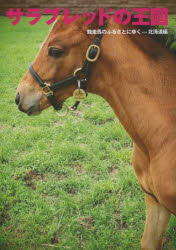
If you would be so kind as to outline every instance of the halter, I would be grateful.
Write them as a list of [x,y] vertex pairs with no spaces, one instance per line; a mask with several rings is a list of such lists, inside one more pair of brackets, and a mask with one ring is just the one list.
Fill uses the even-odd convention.
[[42,89],[44,94],[45,94],[49,101],[56,111],[61,110],[63,105],[63,103],[58,103],[54,95],[54,91],[59,89],[73,84],[78,83],[78,93],[82,94],[81,93],[81,90],[83,95],[85,94],[84,98],[83,97],[79,99],[73,92],[73,94],[76,100],[75,104],[71,107],[68,108],[64,103],[65,107],[66,106],[67,110],[66,114],[63,116],[67,115],[70,110],[75,111],[77,108],[81,100],[82,100],[87,96],[86,88],[86,84],[90,77],[91,72],[93,63],[98,59],[100,52],[100,48],[99,46],[103,35],[103,31],[106,27],[107,23],[103,25],[98,27],[99,33],[95,35],[94,43],[88,47],[86,54],[86,59],[82,67],[75,70],[72,76],[58,82],[51,84],[48,83],[43,81],[33,68],[31,64],[29,67],[29,70],[34,79],[36,80]]

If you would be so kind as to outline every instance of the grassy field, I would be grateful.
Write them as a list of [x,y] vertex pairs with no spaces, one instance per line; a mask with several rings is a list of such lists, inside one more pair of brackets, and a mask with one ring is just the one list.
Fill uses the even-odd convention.
[[[144,227],[145,213],[144,195],[139,186],[131,164],[132,142],[109,106],[102,98],[90,94],[76,112],[64,118],[58,118],[50,107],[39,116],[35,117],[29,117],[23,113],[19,112],[14,102],[16,88],[21,78],[34,58],[50,27],[45,24],[46,18],[42,17],[39,23],[31,27],[28,23],[30,19],[24,19],[14,27],[9,19],[0,17],[0,24],[0,228],[0,249],[43,249],[42,244],[53,244],[59,249],[120,249],[124,250],[131,249],[140,249],[140,241]],[[165,237],[164,250],[172,250],[176,249],[176,219],[172,217]],[[71,104],[74,100],[70,98],[67,103]]]

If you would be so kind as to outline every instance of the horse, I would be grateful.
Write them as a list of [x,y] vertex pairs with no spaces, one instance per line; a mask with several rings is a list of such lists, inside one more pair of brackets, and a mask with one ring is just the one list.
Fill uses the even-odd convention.
[[[31,70],[27,71],[20,82],[17,88],[15,101],[21,111],[31,115],[37,115],[54,103],[47,98],[50,94],[56,103],[63,104],[66,99],[73,95],[73,92],[78,89],[80,92],[80,81],[85,79],[81,76],[77,77],[83,73],[80,69],[87,59],[92,66],[91,73],[86,85],[86,92],[95,94],[104,98],[112,108],[123,126],[134,142],[133,146],[132,163],[140,185],[145,194],[146,212],[146,218],[144,231],[141,242],[141,249],[150,250],[162,249],[163,241],[163,237],[168,225],[171,214],[176,215],[176,57],[168,48],[164,47],[162,43],[145,33],[139,34],[104,34],[101,38],[100,44],[96,47],[94,43],[95,34],[88,34],[87,30],[93,30],[98,28],[98,20],[96,19],[90,25],[85,25],[85,19],[81,17],[68,25],[64,23],[64,17],[60,16],[51,29],[48,36],[42,45],[35,59],[32,64],[33,74]],[[112,18],[107,21],[106,30],[126,30],[130,28],[137,30],[137,28],[131,25],[116,24]],[[73,84],[66,84],[52,92],[51,87],[56,81],[61,81],[71,75],[72,76]],[[96,58],[95,62],[91,62],[91,57],[86,53],[93,43]],[[39,79],[42,79],[43,87],[39,86]],[[100,48],[100,54],[97,53],[97,48]]]

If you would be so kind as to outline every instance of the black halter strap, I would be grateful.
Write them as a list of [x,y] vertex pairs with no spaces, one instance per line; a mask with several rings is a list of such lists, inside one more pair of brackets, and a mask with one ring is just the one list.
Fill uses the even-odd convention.
[[[94,42],[88,49],[86,55],[86,59],[82,67],[74,72],[73,76],[71,76],[65,79],[58,82],[56,82],[52,84],[51,85],[43,81],[33,68],[31,64],[29,67],[29,70],[34,79],[35,79],[42,88],[44,93],[47,97],[49,101],[56,111],[62,109],[62,103],[58,103],[53,93],[56,90],[67,86],[73,84],[75,84],[75,82],[80,81],[80,88],[85,90],[86,92],[86,84],[89,78],[90,78],[93,62],[96,61],[99,55],[100,51],[99,44],[100,46],[101,39],[103,35],[103,31],[106,27],[107,23],[106,22],[103,26],[99,26],[98,31],[99,29],[99,33],[95,36]],[[71,108],[75,111],[80,102],[76,101],[74,105]],[[84,76],[83,77],[83,78],[78,77],[78,73]]]

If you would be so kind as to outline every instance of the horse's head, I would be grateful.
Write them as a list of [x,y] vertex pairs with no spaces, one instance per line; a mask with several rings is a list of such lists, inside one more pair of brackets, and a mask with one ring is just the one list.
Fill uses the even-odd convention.
[[[87,49],[93,40],[93,36],[87,36],[87,30],[90,26],[85,25],[85,21],[82,17],[68,25],[64,23],[63,17],[60,17],[54,25],[45,41],[42,45],[33,63],[32,64],[33,68],[44,82],[51,84],[59,81],[73,74],[76,69],[82,67],[84,62]],[[29,115],[36,115],[51,105],[39,84],[38,83],[28,70],[25,74],[18,86],[15,101],[21,111],[25,112]],[[60,104],[69,97],[72,96],[73,92],[76,88],[76,81],[75,84],[64,87],[54,92],[55,97]],[[93,26],[97,25],[94,21]]]

